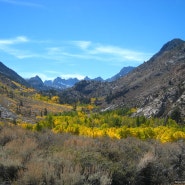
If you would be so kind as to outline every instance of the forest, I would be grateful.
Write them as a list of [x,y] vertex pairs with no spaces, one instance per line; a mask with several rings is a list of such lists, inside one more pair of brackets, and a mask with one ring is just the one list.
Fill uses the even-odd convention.
[[39,116],[37,118],[37,124],[22,123],[19,125],[25,128],[35,131],[41,131],[46,128],[51,130],[55,133],[69,133],[80,136],[85,136],[94,138],[101,137],[108,137],[114,139],[121,139],[129,137],[135,137],[144,140],[151,139],[155,139],[163,143],[168,142],[172,142],[177,141],[180,139],[185,139],[185,127],[183,124],[177,123],[174,119],[170,118],[146,118],[143,116],[132,117],[131,115],[136,112],[136,108],[129,109],[125,108],[110,111],[100,112],[92,112],[93,106],[91,105],[86,105],[86,107],[82,106],[76,107],[75,110],[70,111],[57,114],[51,114],[49,113],[43,117]]

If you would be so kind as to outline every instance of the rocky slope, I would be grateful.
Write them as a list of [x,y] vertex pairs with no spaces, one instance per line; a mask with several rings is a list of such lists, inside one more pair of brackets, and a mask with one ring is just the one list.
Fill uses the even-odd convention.
[[74,100],[86,99],[93,97],[98,97],[100,101],[99,105],[102,110],[114,109],[118,107],[136,107],[138,111],[134,116],[140,115],[144,115],[147,117],[157,116],[160,117],[172,116],[177,117],[176,119],[185,118],[185,41],[178,39],[174,39],[163,46],[160,51],[156,54],[148,61],[136,68],[125,76],[115,81],[110,83],[106,82],[96,82],[83,81],[75,85],[73,88],[66,91],[60,97],[69,97]]
[[10,79],[13,80],[18,83],[19,83],[28,87],[30,86],[29,83],[27,83],[25,79],[24,79],[14,71],[6,66],[1,62],[0,63],[0,76],[3,77],[1,78],[6,77]]
[[[63,91],[57,91],[55,95],[60,96],[60,103],[72,103],[76,102],[89,103],[91,98],[95,98],[97,99],[96,103],[101,111],[103,111],[120,107],[137,107],[137,112],[133,115],[136,116],[143,115],[147,117],[157,116],[158,117],[171,117],[177,121],[183,123],[185,120],[185,41],[178,39],[174,39],[163,46],[160,51],[149,60],[133,70],[125,76],[115,81],[111,82],[94,81],[88,80],[83,80],[75,84],[73,87]],[[24,84],[29,86],[27,82],[18,75],[12,70],[0,63],[0,93],[7,98],[6,106],[3,106],[4,98],[1,98],[0,106],[0,111],[7,112],[4,108],[9,109],[7,101],[14,103],[14,109],[12,109],[14,113],[17,111],[17,104],[19,106],[21,101],[27,102],[22,108],[22,112],[29,112],[31,106],[33,111],[38,103],[39,102],[34,102],[30,99],[27,101],[29,99],[24,95],[31,96],[27,89],[22,87]],[[40,78],[36,77],[32,81],[38,86],[44,85]],[[39,106],[37,113],[34,112],[35,115],[43,109]],[[30,93],[34,96],[34,90]],[[49,92],[49,96],[53,96],[50,91]],[[20,85],[16,84],[18,81]]]
[[47,89],[44,85],[44,84],[40,77],[38,76],[34,76],[36,77],[33,77],[29,79],[27,79],[27,81],[31,86],[31,87],[36,89],[39,90]]
[[111,104],[115,105],[130,106],[134,106],[139,108],[137,114],[138,115],[143,114],[148,117],[155,116],[165,116],[170,115],[176,111],[180,111],[175,113],[181,114],[181,118],[185,116],[185,52],[185,41],[178,39],[174,39],[163,46],[160,51],[149,60],[138,67],[130,73],[125,77],[120,79],[112,84],[111,92],[107,98]]
[[8,120],[14,122],[12,123],[27,122],[35,123],[37,119],[37,116],[42,116],[47,113],[57,113],[69,110],[70,108],[64,105],[56,104],[56,102],[52,100],[52,95],[49,96],[51,97],[47,97],[38,93],[35,89],[30,88],[28,82],[27,82],[15,72],[4,65],[4,64],[0,63],[0,122]]

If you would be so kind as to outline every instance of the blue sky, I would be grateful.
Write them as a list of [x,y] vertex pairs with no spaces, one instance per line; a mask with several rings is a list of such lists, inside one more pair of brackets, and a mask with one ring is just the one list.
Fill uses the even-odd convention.
[[75,77],[82,78],[86,76],[93,78],[100,76],[105,79],[117,74],[124,66],[137,66],[147,60],[161,48],[163,44],[175,38],[180,38],[185,40],[185,0],[51,0],[0,0],[0,59],[4,64],[13,69],[19,74],[26,78],[38,75],[44,80],[48,79],[52,79],[59,76],[64,78]]

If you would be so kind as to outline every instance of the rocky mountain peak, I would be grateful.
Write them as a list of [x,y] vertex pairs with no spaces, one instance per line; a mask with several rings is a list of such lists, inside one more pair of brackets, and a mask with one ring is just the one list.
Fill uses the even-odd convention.
[[177,48],[181,47],[185,45],[185,41],[184,41],[180,39],[174,39],[168,42],[162,47],[160,51],[162,52],[172,50],[176,48]]
[[36,76],[29,79],[29,81],[34,81],[38,83],[43,84],[43,82],[40,77],[36,75]]
[[36,76],[31,78],[27,80],[29,84],[31,84],[32,87],[40,90],[43,88],[44,84],[40,77],[36,75]]
[[185,41],[184,41],[180,39],[174,39],[170,41],[163,45],[159,52],[153,56],[153,60],[154,59],[159,56],[160,56],[164,53],[171,52],[172,54],[177,51],[178,53],[183,52],[185,52]]
[[43,82],[39,76],[37,74],[34,78],[39,81],[42,82]]
[[132,71],[135,67],[129,66],[125,67],[124,67],[120,70],[121,71],[112,77],[106,80],[106,81],[111,82],[118,80],[120,78],[125,76]]
[[30,85],[25,81],[27,80],[25,80],[14,71],[6,66],[1,62],[0,63],[0,75],[1,75],[9,79],[19,83],[23,85],[29,87]]

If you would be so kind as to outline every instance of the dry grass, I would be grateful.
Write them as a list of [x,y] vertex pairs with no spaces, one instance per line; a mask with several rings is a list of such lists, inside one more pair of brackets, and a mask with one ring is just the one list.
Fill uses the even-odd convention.
[[23,184],[28,185],[39,185],[43,184],[52,185],[104,185],[135,184],[159,184],[163,182],[168,184],[177,179],[181,179],[185,177],[184,169],[185,163],[185,143],[183,142],[162,144],[155,141],[144,142],[133,138],[129,138],[120,140],[113,140],[109,138],[96,138],[96,139],[77,136],[73,136],[68,134],[54,134],[49,131],[44,131],[41,133],[33,132],[20,128],[16,126],[5,125],[0,127],[0,184],[3,184],[5,181],[15,185]]
[[[35,98],[36,92],[34,89],[30,89],[20,85],[12,81],[11,83],[15,84],[12,86],[5,84],[0,83],[0,95],[1,93],[0,100],[0,104],[2,107],[7,109],[8,110],[3,110],[2,116],[7,114],[11,112],[11,113],[12,114],[7,117],[14,120],[17,116],[16,121],[19,122],[28,122],[35,123],[36,120],[38,116],[44,115],[44,110],[47,109],[47,114],[51,113],[56,114],[66,111],[72,110],[72,106],[67,105],[63,105],[55,103],[48,99],[47,101],[41,99]],[[43,96],[41,95],[39,94],[39,96]],[[14,113],[14,118],[13,116]],[[1,114],[0,117],[1,119]]]

